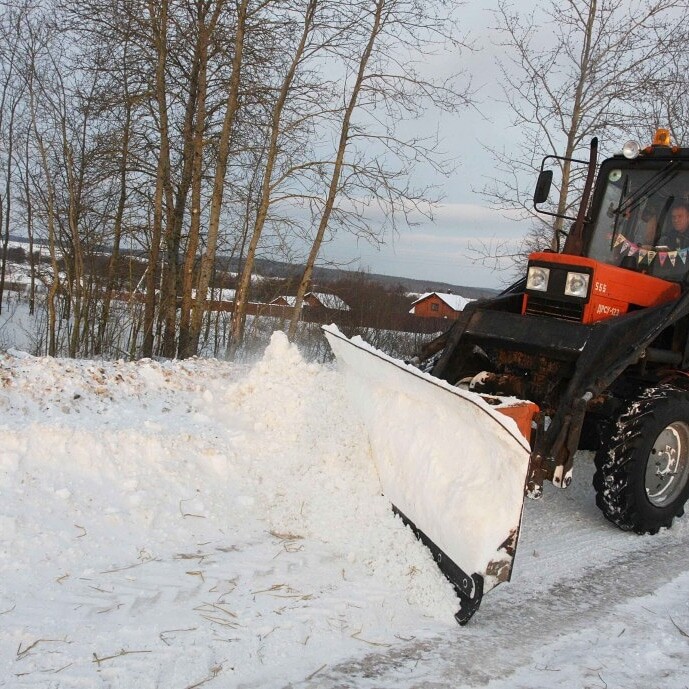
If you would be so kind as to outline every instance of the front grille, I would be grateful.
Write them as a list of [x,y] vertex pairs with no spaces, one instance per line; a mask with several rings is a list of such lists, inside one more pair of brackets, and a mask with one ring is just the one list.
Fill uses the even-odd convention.
[[569,321],[582,322],[585,303],[576,301],[569,301],[565,302],[534,295],[530,293],[527,298],[527,303],[526,314],[553,317]]

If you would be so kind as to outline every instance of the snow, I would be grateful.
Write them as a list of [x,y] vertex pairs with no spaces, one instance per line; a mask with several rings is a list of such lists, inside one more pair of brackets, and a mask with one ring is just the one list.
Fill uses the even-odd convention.
[[0,576],[3,582],[0,677],[12,677],[17,686],[34,686],[59,668],[64,687],[101,681],[112,687],[147,686],[189,685],[222,666],[226,681],[264,683],[310,674],[322,659],[344,657],[366,641],[389,643],[419,627],[451,622],[454,603],[450,586],[428,561],[426,552],[388,508],[368,458],[360,427],[349,420],[334,371],[305,362],[282,334],[276,334],[262,361],[247,373],[219,361],[111,363],[79,362],[7,355],[0,364],[2,428],[2,548]]
[[[210,301],[233,301],[236,297],[236,290],[225,288],[218,288],[208,287],[207,292],[206,299]],[[192,288],[191,293],[192,299],[196,299],[197,290]]]
[[261,361],[250,368],[213,360],[105,362],[35,358],[13,350],[0,358],[0,687],[69,688],[302,687],[306,688],[519,687],[665,687],[679,689],[688,686],[689,630],[688,520],[651,538],[622,533],[605,522],[592,502],[590,456],[578,455],[572,487],[564,492],[548,486],[543,501],[527,502],[513,580],[488,594],[472,623],[461,629],[452,620],[457,601],[427,552],[390,511],[373,468],[367,436],[344,395],[342,377],[331,367],[309,363],[277,332]]

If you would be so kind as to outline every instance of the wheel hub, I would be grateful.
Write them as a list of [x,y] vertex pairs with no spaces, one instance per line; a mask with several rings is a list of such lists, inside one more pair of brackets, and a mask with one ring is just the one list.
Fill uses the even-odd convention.
[[657,507],[661,507],[672,502],[684,488],[689,477],[689,425],[678,421],[667,426],[658,436],[651,450],[647,465],[645,479],[646,494],[651,504]]

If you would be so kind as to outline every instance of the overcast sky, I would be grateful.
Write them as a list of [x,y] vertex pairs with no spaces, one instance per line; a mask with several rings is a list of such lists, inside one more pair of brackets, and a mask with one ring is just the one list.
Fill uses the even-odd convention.
[[[518,132],[509,126],[509,113],[496,99],[500,97],[495,60],[496,48],[492,45],[490,31],[485,28],[493,23],[489,8],[495,6],[495,0],[484,0],[470,3],[461,12],[480,52],[461,56],[462,64],[473,76],[473,86],[479,88],[479,106],[489,120],[477,112],[467,111],[452,117],[445,115],[434,118],[434,125],[439,127],[444,149],[456,158],[459,164],[455,173],[445,179],[437,177],[432,181],[441,185],[445,201],[435,209],[433,222],[419,217],[420,224],[412,228],[401,227],[397,237],[387,236],[385,245],[376,248],[345,233],[340,233],[335,240],[323,248],[322,257],[326,260],[344,260],[354,258],[351,268],[392,275],[448,282],[453,284],[483,287],[503,287],[513,281],[510,269],[494,270],[478,262],[470,247],[483,243],[510,242],[517,244],[530,227],[528,221],[516,221],[490,208],[478,192],[487,180],[495,163],[490,153],[482,147],[482,142],[494,146],[507,146],[518,138]],[[457,61],[457,54],[443,57],[447,65]]]

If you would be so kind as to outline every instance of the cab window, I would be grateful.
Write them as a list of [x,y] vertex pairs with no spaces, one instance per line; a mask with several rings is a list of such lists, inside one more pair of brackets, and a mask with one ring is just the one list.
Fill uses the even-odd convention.
[[588,256],[600,261],[671,280],[681,280],[689,270],[689,170],[680,169],[678,162],[655,163],[654,169],[642,169],[611,165],[600,168],[605,185],[587,252]]

